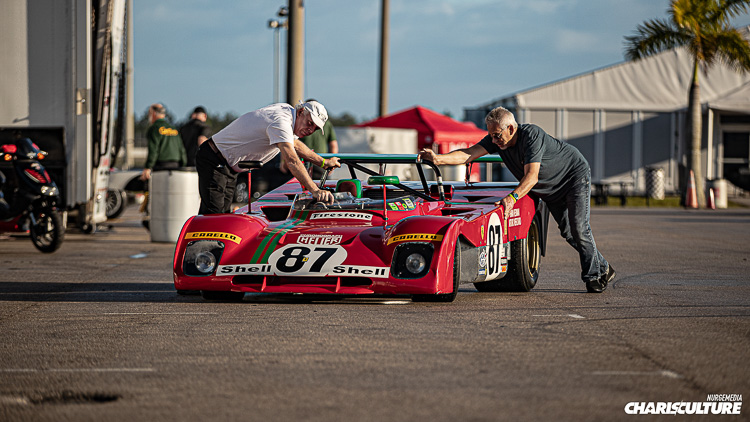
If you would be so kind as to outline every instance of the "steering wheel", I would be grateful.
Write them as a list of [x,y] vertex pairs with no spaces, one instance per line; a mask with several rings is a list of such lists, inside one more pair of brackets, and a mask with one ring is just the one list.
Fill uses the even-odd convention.
[[320,180],[319,186],[319,189],[324,189],[324,186],[327,178],[331,170],[328,168],[326,168]]

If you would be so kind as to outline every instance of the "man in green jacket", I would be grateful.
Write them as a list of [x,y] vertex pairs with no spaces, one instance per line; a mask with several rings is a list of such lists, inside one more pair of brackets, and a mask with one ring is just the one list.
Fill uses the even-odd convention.
[[163,105],[157,103],[149,106],[149,121],[151,124],[147,130],[148,149],[148,153],[145,165],[140,178],[144,181],[150,179],[152,170],[161,170],[174,169],[185,166],[187,162],[187,155],[181,138],[177,129],[165,120],[166,111]]
[[149,106],[149,120],[151,124],[147,130],[148,150],[147,158],[140,179],[145,182],[146,197],[140,208],[140,212],[145,214],[142,224],[149,230],[150,224],[148,213],[148,190],[148,181],[151,177],[152,170],[164,170],[175,169],[186,166],[187,160],[187,154],[178,130],[165,119],[166,111],[163,105],[156,103]]

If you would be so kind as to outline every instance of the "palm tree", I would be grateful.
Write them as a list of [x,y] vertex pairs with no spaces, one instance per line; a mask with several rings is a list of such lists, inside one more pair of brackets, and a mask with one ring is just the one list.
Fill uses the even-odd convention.
[[[705,207],[704,183],[700,163],[701,153],[702,115],[699,87],[699,67],[705,72],[718,61],[734,68],[738,71],[750,71],[750,43],[729,23],[732,18],[747,12],[750,7],[750,0],[672,0],[668,9],[669,19],[660,19],[650,20],[638,26],[635,35],[625,38],[625,58],[634,61],[677,47],[685,47],[693,60],[693,73],[688,102],[689,135],[686,139],[686,150],[689,151],[687,171],[693,170],[696,180],[696,189],[699,207]],[[686,182],[682,182],[681,187],[684,196]]]

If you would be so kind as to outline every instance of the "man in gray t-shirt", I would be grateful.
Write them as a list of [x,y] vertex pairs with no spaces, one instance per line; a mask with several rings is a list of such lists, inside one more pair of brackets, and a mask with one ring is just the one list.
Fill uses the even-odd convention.
[[537,182],[531,190],[543,200],[552,202],[562,198],[570,187],[571,182],[585,175],[589,170],[589,165],[581,153],[574,146],[560,141],[546,133],[538,126],[531,124],[520,124],[517,129],[517,142],[512,146],[503,150],[494,143],[491,135],[486,136],[478,144],[491,154],[495,153],[500,155],[510,172],[519,180],[523,179],[525,163],[540,163],[540,167]]
[[506,220],[518,199],[531,192],[536,195],[546,203],[560,230],[561,236],[578,251],[582,269],[581,276],[589,292],[600,294],[615,277],[615,271],[597,249],[590,225],[590,210],[591,174],[589,165],[581,153],[573,146],[555,139],[536,125],[528,124],[518,125],[512,113],[500,106],[490,112],[485,119],[489,135],[471,147],[452,151],[446,154],[438,154],[427,148],[420,152],[420,158],[431,161],[438,165],[455,165],[468,163],[488,153],[498,153],[510,171],[519,181],[519,185],[507,196],[495,204],[503,206]]

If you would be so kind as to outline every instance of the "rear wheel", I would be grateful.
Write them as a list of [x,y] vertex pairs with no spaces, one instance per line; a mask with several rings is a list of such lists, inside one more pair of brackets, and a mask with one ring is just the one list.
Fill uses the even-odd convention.
[[33,210],[35,222],[30,227],[30,236],[33,244],[40,252],[49,253],[56,251],[62,244],[64,237],[64,229],[61,216],[57,210],[53,209]]
[[244,292],[222,291],[212,291],[202,290],[201,293],[203,299],[207,300],[216,301],[233,302],[237,302],[241,301],[244,297]]
[[119,189],[108,189],[106,197],[106,218],[115,218],[121,215],[125,208],[126,202],[126,193]]
[[517,240],[511,242],[511,258],[508,264],[508,270],[505,276],[500,279],[474,284],[479,292],[529,292],[535,285],[539,275],[539,270],[541,259],[541,233],[538,217],[534,217],[526,238]]
[[457,240],[454,255],[454,261],[452,277],[453,285],[453,290],[451,293],[430,295],[412,295],[412,301],[417,302],[452,302],[456,299],[460,284],[460,254],[459,243]]

